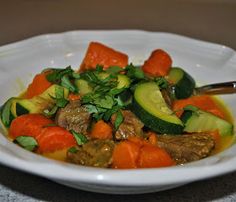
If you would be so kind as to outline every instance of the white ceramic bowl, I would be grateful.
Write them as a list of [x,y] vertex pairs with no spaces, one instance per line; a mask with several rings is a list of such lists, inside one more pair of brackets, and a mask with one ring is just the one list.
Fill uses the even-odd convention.
[[[132,63],[136,64],[142,64],[143,60],[148,57],[152,50],[159,48],[166,50],[172,57],[174,62],[174,66],[181,66],[197,80],[201,83],[211,83],[235,80],[236,76],[236,55],[234,50],[224,46],[192,39],[185,37],[167,33],[160,33],[126,30],[128,31],[76,31],[58,34],[52,34],[35,37],[27,40],[0,47],[0,103],[4,103],[7,98],[19,94],[30,82],[34,74],[47,67],[65,67],[70,65],[74,68],[78,68],[81,62],[90,41],[98,41],[128,54]],[[106,193],[131,194],[138,193],[144,193],[165,190],[198,180],[209,178],[236,170],[236,144],[223,152],[205,159],[181,166],[167,168],[153,169],[119,170],[92,168],[79,166],[47,159],[35,154],[28,152],[13,144],[2,135],[0,137],[0,162],[5,165],[44,177],[65,185],[85,190]],[[231,109],[235,118],[236,116],[236,95],[221,96]]]

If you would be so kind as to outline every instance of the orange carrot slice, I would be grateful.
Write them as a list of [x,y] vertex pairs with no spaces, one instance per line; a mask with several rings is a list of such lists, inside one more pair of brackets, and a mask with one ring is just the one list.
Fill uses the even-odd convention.
[[112,137],[112,127],[108,124],[102,120],[99,120],[93,127],[93,128],[90,135],[92,137],[90,138],[103,139],[111,139]]
[[116,66],[123,67],[127,66],[128,62],[128,56],[125,54],[117,51],[100,43],[96,42],[91,42],[88,47],[87,52],[80,67],[80,70],[78,71],[82,72],[89,69],[93,69],[96,68],[97,65],[101,65],[106,69],[111,66]]
[[42,93],[52,85],[53,84],[49,82],[46,78],[47,72],[43,72],[41,73],[36,75],[33,80],[31,84],[28,86],[25,96],[25,98],[31,98],[38,95]]
[[159,49],[153,51],[148,59],[148,61],[147,59],[142,67],[142,70],[147,74],[151,76],[166,76],[168,73],[170,69],[172,64],[172,60],[169,54],[163,50]]
[[188,105],[192,105],[197,107],[201,109],[202,110],[212,113],[217,116],[223,119],[225,119],[225,115],[223,111],[221,109],[216,103],[213,99],[213,98],[207,95],[203,95],[199,96],[195,96],[185,99],[178,100],[174,101],[173,106],[173,111],[176,111],[176,115],[180,117],[183,112],[183,108]]

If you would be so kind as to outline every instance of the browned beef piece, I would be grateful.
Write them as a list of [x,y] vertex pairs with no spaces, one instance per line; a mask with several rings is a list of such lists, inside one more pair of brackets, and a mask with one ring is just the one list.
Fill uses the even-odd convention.
[[171,108],[171,107],[173,103],[173,99],[171,97],[170,93],[170,89],[162,89],[161,92],[164,99],[167,105]]
[[215,145],[215,143],[212,137],[212,136],[205,134],[189,134],[187,135],[159,135],[158,138],[158,146],[166,150],[176,162],[177,164],[181,164],[193,161],[199,160],[205,157],[209,156]]
[[68,152],[67,155],[67,160],[72,163],[88,166],[98,167],[102,167],[106,168],[110,166],[112,162],[112,155],[115,144],[114,141],[110,140],[92,140],[80,147],[78,147],[78,151],[75,153]]
[[72,101],[64,108],[62,108],[57,112],[55,120],[58,125],[69,130],[73,130],[78,133],[81,133],[86,134],[88,126],[90,122],[90,114],[87,112],[86,107],[82,106],[79,100],[74,100],[76,101]]
[[[115,134],[115,138],[118,140],[126,139],[131,136],[142,136],[143,134],[143,133],[142,129],[144,125],[131,111],[127,110],[122,110],[122,112],[124,119],[122,123],[119,127]],[[116,117],[116,115],[114,115],[111,117],[111,121],[113,125],[114,124]]]

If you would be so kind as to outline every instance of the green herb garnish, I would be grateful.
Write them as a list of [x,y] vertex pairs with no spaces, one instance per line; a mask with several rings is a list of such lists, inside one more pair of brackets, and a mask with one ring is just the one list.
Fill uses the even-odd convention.
[[55,97],[51,96],[55,101],[55,105],[50,109],[45,109],[43,112],[45,116],[50,117],[54,116],[59,108],[63,108],[67,105],[69,101],[68,100],[64,98],[64,88],[60,86],[56,86],[55,91]]
[[158,85],[160,89],[164,89],[168,88],[169,84],[167,80],[163,77],[156,77],[155,79],[154,77],[154,82]]
[[72,83],[70,80],[68,75],[64,75],[61,79],[61,86],[62,86],[68,89],[72,92],[74,93],[79,91],[78,90],[77,87],[73,84]]
[[88,140],[86,136],[80,133],[78,133],[73,130],[71,130],[71,132],[75,139],[78,145],[82,145],[88,142]]
[[0,111],[0,115],[2,122],[5,125],[3,126],[9,127],[11,123],[11,122],[14,118],[11,112],[12,100],[12,98],[11,98],[1,107]]
[[75,147],[72,147],[68,149],[68,152],[73,153],[77,153],[78,151],[79,150]]
[[119,126],[120,126],[124,119],[123,115],[120,110],[116,113],[116,118],[114,124],[116,130],[118,130]]
[[141,69],[136,67],[131,63],[132,64],[127,65],[125,69],[127,73],[126,73],[128,77],[132,78],[130,79],[136,79],[134,80],[139,79],[143,79],[145,78],[145,74],[144,73]]
[[48,81],[52,83],[59,84],[61,83],[61,80],[64,75],[72,75],[73,71],[71,68],[71,66],[69,66],[64,69],[50,69],[51,71],[51,73],[47,74],[46,78],[47,78]]
[[107,70],[106,68],[106,72],[108,72],[110,74],[117,74],[123,71],[124,71],[124,69],[118,66],[113,66],[109,67]]
[[19,136],[13,141],[25,149],[30,151],[34,151],[38,146],[38,144],[36,140],[32,137],[28,136]]
[[76,73],[72,70],[71,66],[69,66],[64,69],[51,69],[51,73],[49,73],[46,77],[49,82],[57,84],[62,86],[68,89],[72,92],[78,92],[78,90],[76,86],[70,81],[74,79],[80,78],[80,74]]

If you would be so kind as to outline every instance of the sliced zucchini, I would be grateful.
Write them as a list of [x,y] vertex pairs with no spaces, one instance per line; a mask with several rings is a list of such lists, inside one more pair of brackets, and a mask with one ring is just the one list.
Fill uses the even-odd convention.
[[173,83],[173,93],[175,98],[178,99],[182,99],[187,98],[191,96],[194,90],[195,86],[195,82],[193,78],[186,72],[182,69],[178,67],[172,67],[170,71],[168,76],[167,77],[170,82]]
[[76,85],[78,89],[80,94],[83,95],[84,95],[93,91],[93,89],[86,80],[82,79],[79,79],[75,80],[75,85]]
[[125,75],[120,74],[117,76],[118,82],[117,89],[125,88],[129,88],[131,82],[129,77]]
[[233,135],[233,125],[225,120],[222,119],[216,116],[211,113],[198,109],[194,111],[190,110],[185,110],[181,117],[181,119],[185,125],[184,130],[186,132],[192,133],[197,132],[207,132],[211,131],[218,130],[220,135],[223,136]]
[[[118,83],[116,88],[118,89],[125,88],[129,88],[131,81],[129,77],[125,75],[121,74],[118,74],[117,77],[117,81]],[[101,72],[103,73],[99,73],[99,77],[103,79],[107,78],[110,74],[106,72]]]
[[135,90],[134,92],[134,96],[133,101],[131,107],[131,109],[137,116],[145,125],[146,126],[152,130],[162,134],[166,133],[169,134],[181,134],[183,130],[183,125],[181,120],[175,115],[171,109],[169,109],[162,95],[158,86],[153,82],[146,82],[148,83],[143,83],[138,85]]
[[126,89],[118,95],[118,98],[127,106],[131,104],[132,102],[132,96],[133,98],[132,92],[128,89]]
[[15,98],[12,102],[11,109],[11,111],[14,117],[16,117],[24,114],[33,113],[43,113],[44,110],[52,108],[55,103],[55,99],[58,88],[63,89],[63,95],[65,99],[68,97],[69,91],[68,89],[54,84],[41,94],[30,99]]

